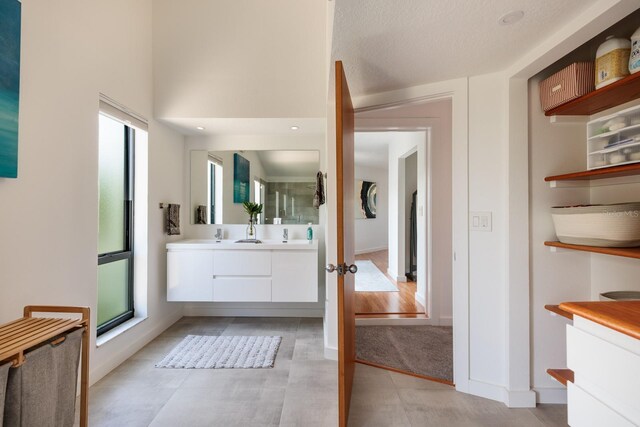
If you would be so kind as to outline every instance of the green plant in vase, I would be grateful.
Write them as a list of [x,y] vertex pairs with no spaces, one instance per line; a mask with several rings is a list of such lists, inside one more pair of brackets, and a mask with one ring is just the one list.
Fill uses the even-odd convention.
[[243,202],[243,207],[245,211],[249,216],[249,225],[248,225],[246,238],[250,240],[256,240],[256,233],[255,224],[257,220],[258,215],[262,213],[263,209],[263,205],[258,203],[250,202]]

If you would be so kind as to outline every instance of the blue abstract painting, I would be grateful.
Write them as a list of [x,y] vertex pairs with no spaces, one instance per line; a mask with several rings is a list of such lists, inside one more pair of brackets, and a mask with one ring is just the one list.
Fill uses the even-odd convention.
[[247,159],[234,152],[234,186],[233,199],[234,203],[250,202],[250,189],[249,185],[250,169],[250,163]]
[[18,136],[19,89],[20,73],[20,45],[21,23],[21,3],[17,0],[0,0],[0,177],[17,178]]

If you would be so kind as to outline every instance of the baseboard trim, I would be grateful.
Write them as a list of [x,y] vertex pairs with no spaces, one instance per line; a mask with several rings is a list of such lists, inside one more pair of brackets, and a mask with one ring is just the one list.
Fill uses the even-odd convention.
[[[121,349],[110,354],[106,362],[96,366],[90,366],[90,386],[96,383],[142,348],[183,317],[181,309],[167,317],[161,317],[162,320],[154,327],[148,331],[139,338],[134,340],[129,340],[130,344]],[[100,346],[102,352],[108,352],[109,344],[114,343],[127,338],[124,338],[131,335],[126,332],[135,332],[135,328],[132,328]],[[148,324],[147,321],[140,324]]]
[[324,348],[324,358],[330,360],[338,360],[338,352],[337,348],[326,346]]
[[371,248],[356,250],[354,251],[355,255],[359,255],[372,252],[376,252],[386,250],[388,250],[388,246],[384,246],[382,247]]
[[321,308],[235,308],[213,307],[200,307],[187,305],[184,309],[184,316],[200,316],[223,317],[295,317],[318,318],[324,317],[324,310]]
[[542,388],[533,388],[537,395],[537,402],[543,404],[567,404],[567,389],[563,387],[552,388],[550,387],[546,387]]
[[440,319],[440,323],[439,321],[440,326],[453,326],[453,320],[452,316],[441,316]]
[[506,390],[506,399],[505,404],[510,408],[535,408],[537,395],[533,390],[514,390],[512,391]]
[[536,408],[536,393],[532,390],[515,390],[511,391],[502,386],[497,385],[474,380],[469,380],[469,386],[468,393],[477,396],[486,398],[504,403],[508,408]]
[[356,318],[356,326],[406,326],[433,325],[438,326],[438,322],[433,319],[425,318]]
[[415,294],[415,300],[419,303],[424,307],[426,308],[426,296],[417,292]]

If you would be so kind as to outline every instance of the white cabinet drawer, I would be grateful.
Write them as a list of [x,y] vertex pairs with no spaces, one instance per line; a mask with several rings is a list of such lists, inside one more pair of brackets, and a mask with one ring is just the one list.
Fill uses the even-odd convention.
[[213,301],[240,302],[238,301],[255,302],[266,302],[271,301],[271,277],[216,277],[213,281]]
[[576,385],[568,382],[568,424],[573,427],[599,427],[603,426],[610,427],[633,427],[634,424],[600,401]]
[[575,372],[575,381],[576,385],[594,394],[597,392],[597,398],[640,425],[640,356],[573,326],[567,324],[567,366]]
[[272,257],[273,264],[272,301],[277,302],[316,302],[318,299],[317,272],[318,268],[317,251],[288,251],[274,251]]
[[213,251],[204,250],[204,251],[191,250],[187,251],[169,251],[167,255],[167,301],[212,301],[213,297]]
[[214,270],[213,274],[216,276],[271,276],[271,252],[267,250],[220,250],[215,252],[214,261]]

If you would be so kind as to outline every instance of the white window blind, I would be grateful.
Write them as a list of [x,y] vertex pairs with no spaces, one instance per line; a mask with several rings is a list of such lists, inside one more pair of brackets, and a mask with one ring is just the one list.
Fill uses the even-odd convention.
[[100,97],[99,107],[100,113],[110,117],[123,123],[128,126],[137,128],[146,132],[148,132],[148,126],[147,119],[107,97],[101,94]]

